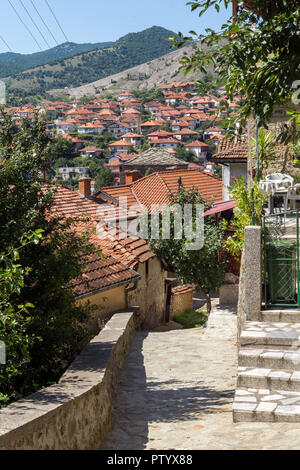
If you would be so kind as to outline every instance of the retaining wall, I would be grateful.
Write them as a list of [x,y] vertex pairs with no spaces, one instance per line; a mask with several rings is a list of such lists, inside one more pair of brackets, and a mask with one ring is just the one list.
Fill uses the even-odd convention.
[[24,399],[20,400],[0,411],[0,450],[77,450],[98,449],[100,443],[110,428],[112,406],[120,369],[128,352],[132,336],[134,335],[138,322],[135,312],[129,311],[115,314],[105,327],[86,347],[65,372],[58,384],[46,388]]

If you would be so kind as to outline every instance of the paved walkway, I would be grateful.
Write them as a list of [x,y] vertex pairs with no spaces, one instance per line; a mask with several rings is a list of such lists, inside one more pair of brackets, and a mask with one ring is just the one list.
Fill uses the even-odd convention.
[[236,335],[236,315],[229,310],[220,310],[216,308],[211,315],[207,329],[174,330],[161,332],[148,332],[136,334],[128,357],[124,364],[120,379],[118,393],[114,408],[112,428],[106,439],[102,442],[101,449],[116,450],[221,449],[300,449],[300,424],[282,423],[233,423],[231,408],[236,384],[237,358]]

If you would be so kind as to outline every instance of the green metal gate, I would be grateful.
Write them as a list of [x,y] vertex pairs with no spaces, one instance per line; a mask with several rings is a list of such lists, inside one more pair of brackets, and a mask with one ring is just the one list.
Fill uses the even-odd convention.
[[282,213],[269,215],[263,218],[263,238],[264,282],[264,293],[265,307],[276,306],[296,306],[300,307],[299,270],[299,215],[298,210],[293,210]]

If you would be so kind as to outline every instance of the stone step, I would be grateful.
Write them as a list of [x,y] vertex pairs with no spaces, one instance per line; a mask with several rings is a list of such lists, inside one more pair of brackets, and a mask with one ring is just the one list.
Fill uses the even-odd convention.
[[296,309],[276,310],[266,310],[261,312],[261,320],[264,322],[275,322],[296,323],[300,323],[300,309],[294,308]]
[[248,388],[238,388],[236,391],[232,408],[234,422],[300,422],[300,392],[295,392],[278,390],[270,391],[266,389]]
[[242,348],[239,352],[238,361],[238,365],[244,367],[260,368],[273,369],[282,369],[296,371],[300,371],[300,350],[294,351],[290,349],[266,349],[262,348],[258,349],[252,349]]
[[255,368],[239,366],[237,372],[237,384],[238,388],[255,388],[273,390],[279,390],[300,392],[300,371],[296,371],[283,369],[259,368]]
[[276,322],[245,322],[243,330],[240,337],[240,346],[246,346],[265,345],[272,346],[290,346],[296,348],[300,346],[300,323]]

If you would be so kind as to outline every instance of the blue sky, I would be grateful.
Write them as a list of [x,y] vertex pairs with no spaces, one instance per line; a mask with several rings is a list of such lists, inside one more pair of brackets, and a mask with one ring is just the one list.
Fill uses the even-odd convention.
[[[207,27],[218,28],[230,17],[230,11],[221,10],[219,14],[213,9],[200,19],[196,12],[191,12],[186,0],[47,0],[57,16],[69,40],[76,43],[113,41],[130,32],[137,32],[154,25],[161,26],[176,32],[188,33],[191,29],[201,32]],[[0,34],[14,52],[25,53],[39,52],[39,48],[18,18],[7,0],[1,0],[1,13]],[[32,0],[59,43],[66,42],[64,37],[46,5],[45,0]],[[22,18],[31,30],[43,49],[48,48],[22,7],[19,0],[10,0],[18,11]],[[33,8],[31,0],[21,0],[31,14],[40,29],[52,47],[56,45],[53,39],[39,18]],[[0,39],[0,52],[6,52],[7,48]]]

